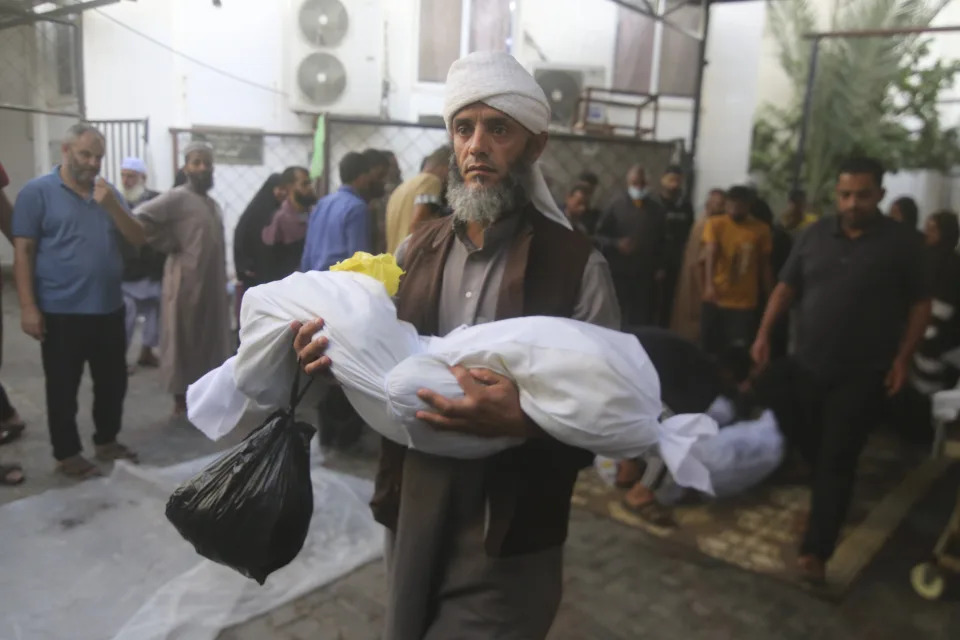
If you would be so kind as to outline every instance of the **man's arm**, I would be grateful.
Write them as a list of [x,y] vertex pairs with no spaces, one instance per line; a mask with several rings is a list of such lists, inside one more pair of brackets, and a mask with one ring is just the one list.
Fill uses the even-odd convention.
[[716,302],[717,296],[714,281],[715,264],[719,253],[718,242],[709,242],[704,245],[703,256],[703,269],[704,279],[703,288],[704,294],[703,299],[707,302]]
[[766,299],[771,293],[774,287],[774,279],[772,265],[770,261],[770,256],[765,256],[761,265],[761,300]]
[[620,241],[619,226],[615,212],[616,202],[611,202],[601,213],[598,221],[594,238],[595,242],[599,249],[605,253],[611,251],[616,251],[618,242]]
[[135,216],[142,225],[147,243],[158,252],[165,254],[175,254],[180,252],[180,243],[177,234],[178,226],[176,216],[181,204],[177,201],[180,197],[177,191],[169,191],[138,206],[135,211]]
[[14,241],[12,230],[13,207],[3,190],[0,188],[0,231],[8,240],[12,245]]
[[767,305],[758,331],[757,340],[763,339],[768,340],[771,332],[778,319],[791,307],[795,296],[795,290],[789,285],[784,282],[780,282],[774,288]]
[[34,285],[34,274],[37,242],[33,238],[15,237],[14,242],[15,257],[14,262],[15,281],[21,308],[21,326],[24,332],[37,340],[43,340],[45,329],[43,316],[37,304]]
[[140,247],[146,243],[146,236],[142,225],[124,206],[111,185],[102,178],[97,178],[94,188],[94,199],[107,211],[118,230],[127,242],[136,247]]
[[413,213],[409,229],[405,230],[407,234],[412,233],[418,226],[424,222],[434,219],[436,215],[434,207],[439,207],[441,203],[441,195],[443,187],[443,183],[438,179],[425,182],[421,187],[414,195],[414,206]]
[[931,297],[932,274],[930,261],[924,259],[923,247],[919,239],[912,239],[904,258],[905,263],[901,271],[904,278],[903,286],[911,302],[907,324],[901,339],[899,348],[886,379],[887,393],[892,396],[899,393],[906,381],[914,352],[923,338],[930,321],[932,304]]
[[907,363],[911,360],[917,347],[923,338],[930,321],[932,304],[931,299],[927,298],[915,302],[910,308],[907,325],[897,354],[897,358]]

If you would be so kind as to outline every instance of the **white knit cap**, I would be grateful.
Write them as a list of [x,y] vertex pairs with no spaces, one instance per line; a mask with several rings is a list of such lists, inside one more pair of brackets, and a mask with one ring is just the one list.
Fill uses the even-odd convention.
[[121,170],[127,170],[134,171],[143,175],[147,174],[146,166],[143,160],[137,157],[130,156],[123,159],[121,166]]
[[[551,116],[549,103],[542,89],[533,77],[515,58],[503,52],[474,52],[455,62],[451,67],[447,77],[443,116],[448,131],[455,115],[466,106],[479,102],[508,115],[534,134],[547,132]],[[524,184],[535,207],[549,219],[567,228],[572,228],[570,222],[559,209],[544,179],[539,161],[532,167],[529,184]]]

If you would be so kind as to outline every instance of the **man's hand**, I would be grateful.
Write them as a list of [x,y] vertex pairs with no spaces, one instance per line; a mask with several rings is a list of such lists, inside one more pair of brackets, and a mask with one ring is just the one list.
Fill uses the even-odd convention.
[[105,208],[112,204],[117,202],[116,196],[113,190],[105,180],[101,177],[97,177],[94,185],[93,196],[96,202]]
[[329,341],[325,338],[313,339],[314,335],[323,328],[323,318],[318,318],[308,323],[296,322],[290,323],[290,330],[297,334],[293,341],[293,347],[304,373],[311,376],[330,373],[330,358],[325,355]]
[[769,361],[770,355],[770,348],[769,339],[764,335],[758,335],[751,348],[750,353],[753,360],[758,370],[765,368]]
[[906,381],[909,369],[909,362],[903,358],[897,357],[894,361],[885,379],[885,384],[888,396],[893,396],[899,393],[902,389]]
[[451,368],[466,396],[459,399],[449,399],[426,389],[418,391],[418,397],[432,407],[436,411],[419,411],[416,416],[439,430],[455,431],[485,437],[512,437],[527,438],[539,436],[542,431],[523,413],[520,403],[518,387],[509,379],[485,369],[467,369],[461,366]]
[[716,303],[718,298],[717,292],[715,286],[711,284],[705,286],[702,298],[704,302],[712,303]]
[[21,312],[21,325],[22,329],[26,334],[39,341],[43,341],[45,334],[45,324],[42,312],[36,307],[24,307]]
[[625,237],[618,240],[617,245],[618,251],[623,255],[631,255],[636,251],[637,241],[635,237]]
[[324,327],[324,321],[319,318],[313,321],[305,323],[293,322],[290,326],[292,331],[296,334],[293,346],[304,372],[309,375],[317,375],[328,374],[332,363],[329,357],[324,355],[329,342],[325,336],[313,341],[314,335]]

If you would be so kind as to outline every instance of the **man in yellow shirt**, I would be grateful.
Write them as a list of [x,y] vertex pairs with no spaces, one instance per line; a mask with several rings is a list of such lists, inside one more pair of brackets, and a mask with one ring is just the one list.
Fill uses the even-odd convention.
[[387,204],[386,221],[386,248],[388,253],[394,253],[403,240],[407,237],[418,224],[436,217],[442,200],[442,196],[449,169],[449,164],[452,151],[448,145],[436,150],[426,158],[423,169],[420,174],[404,182],[394,190]]
[[701,323],[701,342],[705,351],[715,354],[730,346],[749,347],[756,329],[761,304],[772,288],[773,279],[770,258],[772,247],[770,227],[750,215],[753,193],[748,187],[737,186],[726,193],[725,214],[707,219],[702,236],[705,249],[705,282]]

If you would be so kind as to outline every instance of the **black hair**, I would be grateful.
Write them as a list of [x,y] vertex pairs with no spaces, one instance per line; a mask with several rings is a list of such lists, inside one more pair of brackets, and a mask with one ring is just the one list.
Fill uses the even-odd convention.
[[373,170],[378,167],[387,167],[390,165],[389,156],[382,151],[370,148],[363,151],[362,154],[366,161],[368,166],[367,171]]
[[955,212],[944,210],[931,215],[930,218],[937,226],[939,230],[941,239],[940,246],[951,250],[955,250],[960,239],[960,220]]
[[596,187],[599,183],[599,179],[596,173],[589,171],[582,171],[577,178],[579,183],[584,183],[592,187]]
[[725,196],[727,199],[735,202],[748,203],[748,204],[753,202],[756,196],[754,191],[750,188],[746,186],[734,186],[726,191]]
[[668,166],[664,172],[664,175],[673,174],[679,175],[683,176],[683,168],[679,165],[673,164]]
[[806,201],[806,192],[802,189],[792,189],[789,193],[788,197],[788,201],[793,204],[798,204],[802,203]]
[[915,200],[907,195],[896,199],[893,204],[897,206],[903,219],[903,223],[912,228],[916,228],[919,220],[919,209]]
[[295,184],[297,181],[299,174],[303,173],[309,175],[309,171],[305,168],[301,166],[289,166],[279,175],[279,186],[289,186]]
[[708,194],[709,195],[714,195],[718,194],[724,197],[726,197],[726,192],[724,189],[716,187],[711,189],[710,190]]
[[764,199],[755,194],[754,198],[751,203],[751,216],[772,227],[774,222],[774,217],[772,209]]
[[577,193],[582,193],[586,197],[591,186],[587,183],[583,182],[578,182],[571,187],[568,191],[567,196],[568,197],[572,196]]
[[883,183],[883,178],[885,170],[882,164],[878,160],[871,158],[858,156],[846,159],[840,165],[838,171],[838,175],[845,174],[868,174],[872,176],[877,186],[881,187]]
[[339,166],[339,174],[342,183],[346,185],[352,184],[360,177],[370,171],[371,165],[367,158],[366,153],[348,152],[341,160]]

